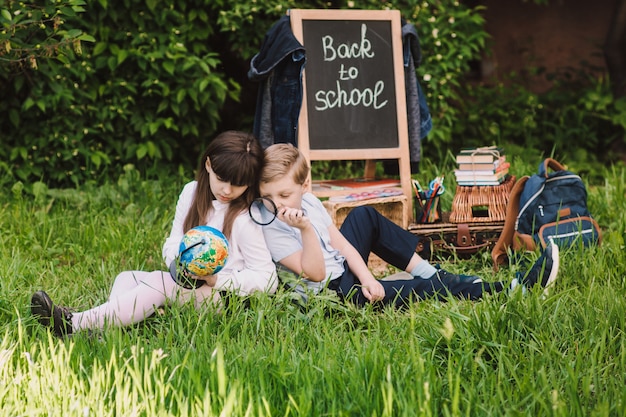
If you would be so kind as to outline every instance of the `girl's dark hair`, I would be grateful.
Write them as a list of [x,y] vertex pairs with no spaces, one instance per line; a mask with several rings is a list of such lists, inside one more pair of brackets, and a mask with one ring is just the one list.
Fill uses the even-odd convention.
[[211,201],[215,199],[210,189],[209,180],[209,175],[206,169],[206,160],[210,161],[211,169],[222,180],[228,182],[235,186],[248,186],[247,190],[238,198],[230,202],[225,218],[222,232],[229,239],[235,218],[246,209],[257,194],[258,181],[263,165],[263,151],[257,140],[252,134],[236,131],[226,131],[214,138],[209,144],[200,160],[196,177],[197,186],[193,202],[184,223],[184,232],[194,227],[206,223],[206,219],[212,209]]

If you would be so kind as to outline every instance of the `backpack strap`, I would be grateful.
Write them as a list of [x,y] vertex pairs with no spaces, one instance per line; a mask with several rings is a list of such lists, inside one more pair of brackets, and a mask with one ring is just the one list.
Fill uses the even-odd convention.
[[505,222],[501,233],[497,241],[492,250],[491,255],[493,262],[493,267],[496,272],[501,264],[506,263],[508,257],[507,252],[512,243],[515,230],[515,224],[519,210],[519,204],[520,196],[524,188],[525,183],[531,177],[527,176],[523,176],[516,182],[511,190],[506,208]]
[[560,171],[565,170],[564,166],[556,160],[552,158],[547,158],[539,164],[538,175],[546,178],[548,177],[549,169],[552,169],[552,171]]

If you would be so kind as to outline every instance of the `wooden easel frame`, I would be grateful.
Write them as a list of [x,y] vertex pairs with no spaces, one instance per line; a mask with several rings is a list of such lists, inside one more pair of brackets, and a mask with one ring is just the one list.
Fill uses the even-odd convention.
[[[401,24],[401,16],[399,10],[356,10],[316,9],[307,10],[301,9],[291,9],[289,13],[292,30],[297,40],[305,46],[302,20],[340,20],[389,21],[391,26],[393,64],[397,118],[398,142],[398,147],[386,148],[345,149],[311,149],[309,138],[309,125],[306,95],[306,66],[302,76],[303,98],[298,125],[298,147],[309,162],[313,160],[366,160],[366,175],[373,175],[373,168],[376,160],[387,159],[394,159],[398,161],[400,182],[403,193],[407,198],[408,202],[405,206],[405,218],[412,218],[413,204],[413,193],[411,176],[405,84],[404,75]],[[338,192],[314,192],[319,197],[328,197]]]

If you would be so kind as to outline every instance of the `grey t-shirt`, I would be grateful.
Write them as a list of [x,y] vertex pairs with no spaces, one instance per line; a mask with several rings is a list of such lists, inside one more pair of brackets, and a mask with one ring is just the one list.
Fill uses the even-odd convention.
[[[337,249],[333,248],[330,243],[329,227],[332,223],[332,219],[319,199],[310,193],[304,193],[302,201],[302,210],[309,219],[320,241],[325,262],[327,278],[319,283],[302,278],[301,282],[308,289],[317,293],[325,286],[327,281],[337,278],[344,273],[344,258]],[[270,224],[262,227],[267,245],[274,261],[279,263],[284,258],[302,249],[302,237],[299,229],[291,227],[277,219]]]

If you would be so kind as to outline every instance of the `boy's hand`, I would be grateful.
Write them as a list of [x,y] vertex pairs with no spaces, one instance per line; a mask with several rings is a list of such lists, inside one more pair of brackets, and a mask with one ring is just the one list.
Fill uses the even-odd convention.
[[370,302],[374,302],[383,300],[385,295],[384,287],[382,285],[379,281],[375,279],[370,279],[366,283],[362,283],[362,291],[364,295]]
[[310,225],[310,221],[308,217],[304,215],[303,211],[298,209],[284,207],[279,209],[277,217],[280,220],[291,226],[302,230],[306,228]]

